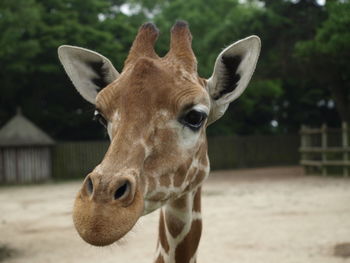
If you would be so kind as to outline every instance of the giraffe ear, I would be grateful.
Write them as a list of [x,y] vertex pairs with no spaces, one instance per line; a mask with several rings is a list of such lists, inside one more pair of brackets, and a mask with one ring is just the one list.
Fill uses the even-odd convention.
[[209,117],[208,123],[212,123],[221,117],[225,112],[229,104],[240,96],[248,85],[256,66],[260,51],[261,45],[259,37],[255,36],[250,36],[231,45],[222,51],[217,58],[215,64],[213,74],[208,80],[208,88],[212,103],[212,108]]
[[82,48],[73,46],[63,45],[58,48],[58,56],[65,70],[78,92],[88,101],[93,104],[95,104],[95,99],[98,92],[116,79],[119,75],[118,71],[113,66],[110,60],[96,52]]

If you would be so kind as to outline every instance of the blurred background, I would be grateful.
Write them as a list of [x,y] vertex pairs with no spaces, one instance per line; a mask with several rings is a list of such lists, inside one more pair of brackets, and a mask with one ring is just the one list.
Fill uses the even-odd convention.
[[[108,145],[106,133],[102,126],[92,120],[94,107],[81,98],[66,75],[57,58],[57,47],[63,44],[75,45],[94,50],[108,57],[120,71],[139,26],[146,21],[154,21],[162,32],[156,47],[160,56],[168,51],[170,27],[179,18],[189,22],[193,36],[193,48],[198,60],[200,76],[207,78],[211,75],[216,56],[225,46],[254,33],[262,39],[261,56],[251,83],[242,97],[231,105],[223,118],[208,129],[213,169],[274,165],[295,164],[299,162],[299,131],[302,125],[319,127],[323,124],[339,128],[342,122],[350,122],[350,65],[350,5],[350,1],[294,0],[240,0],[175,0],[171,1],[161,0],[151,1],[121,0],[2,0],[0,4],[0,77],[1,81],[0,112],[0,128],[9,121],[20,107],[24,116],[41,129],[56,142],[53,147],[53,167],[60,170],[52,172],[56,176],[81,176],[97,163]],[[81,156],[86,167],[74,171],[62,170],[61,155],[71,160],[74,156]],[[88,149],[95,149],[96,155],[84,157]],[[227,145],[232,146],[223,154],[213,152],[220,150]],[[84,141],[85,145],[74,143]]]
[[297,133],[302,123],[319,125],[325,122],[332,126],[338,126],[341,120],[350,121],[349,95],[350,60],[350,1],[323,1],[301,0],[297,1],[275,0],[256,1],[216,0],[133,1],[111,0],[2,0],[0,4],[0,73],[1,85],[0,108],[0,127],[13,116],[19,106],[27,117],[57,140],[96,140],[106,138],[101,127],[92,121],[93,107],[83,100],[73,88],[57,58],[57,47],[63,44],[77,45],[97,51],[109,58],[120,71],[139,26],[146,21],[154,21],[160,29],[161,34],[156,47],[160,55],[168,51],[169,30],[176,19],[183,19],[189,22],[193,36],[193,48],[198,60],[200,77],[210,77],[216,57],[225,46],[254,33],[262,39],[262,50],[255,74],[247,91],[229,110],[222,120],[209,129],[209,135],[232,135]]
[[262,262],[339,263],[350,262],[350,144],[349,127],[350,115],[350,1],[346,0],[114,0],[0,0],[0,263],[101,262],[151,262],[157,238],[157,213],[141,219],[126,245],[103,249],[96,249],[83,243],[74,229],[71,217],[72,204],[82,180],[101,160],[109,144],[105,129],[93,120],[94,106],[85,101],[76,91],[59,62],[56,49],[63,44],[80,46],[96,51],[109,58],[120,72],[139,26],[146,21],[153,21],[162,32],[155,48],[162,56],[168,51],[170,27],[179,19],[188,20],[193,37],[193,48],[198,60],[198,69],[201,77],[210,78],[216,57],[223,48],[238,40],[254,34],[262,39],[261,55],[254,75],[245,93],[230,106],[224,117],[208,128],[209,152],[213,172],[203,190],[204,229],[199,256],[199,262]]

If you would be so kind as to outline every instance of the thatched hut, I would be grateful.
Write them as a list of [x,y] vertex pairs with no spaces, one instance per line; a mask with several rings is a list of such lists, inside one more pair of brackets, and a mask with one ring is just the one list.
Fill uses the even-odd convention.
[[0,183],[22,183],[43,181],[49,179],[51,176],[51,147],[54,143],[53,139],[22,115],[20,109],[15,116],[0,129]]

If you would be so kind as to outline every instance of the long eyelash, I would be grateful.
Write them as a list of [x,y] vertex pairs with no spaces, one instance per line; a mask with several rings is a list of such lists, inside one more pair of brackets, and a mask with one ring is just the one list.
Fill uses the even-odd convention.
[[101,113],[96,109],[94,113],[94,115],[93,120],[97,121],[106,128],[107,128],[108,121],[107,123],[107,121]]

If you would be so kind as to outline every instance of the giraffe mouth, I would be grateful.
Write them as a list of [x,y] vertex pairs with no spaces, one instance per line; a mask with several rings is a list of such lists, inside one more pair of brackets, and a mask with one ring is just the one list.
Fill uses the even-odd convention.
[[73,219],[76,230],[83,240],[92,245],[97,246],[107,246],[119,240],[127,234],[134,226],[142,214],[144,209],[144,204],[143,197],[140,191],[136,191],[134,199],[130,205],[124,206],[119,200],[97,201],[85,194],[83,190],[81,190],[76,198],[73,211]]

